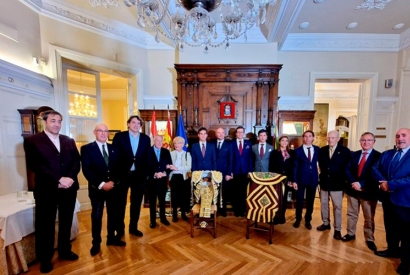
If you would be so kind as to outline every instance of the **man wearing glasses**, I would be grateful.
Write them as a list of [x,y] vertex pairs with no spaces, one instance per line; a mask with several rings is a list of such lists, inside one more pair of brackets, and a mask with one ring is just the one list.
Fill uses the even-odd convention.
[[361,135],[360,142],[361,150],[356,151],[351,154],[351,158],[348,164],[346,172],[347,180],[348,180],[346,189],[347,199],[347,234],[341,238],[343,242],[347,242],[356,239],[356,229],[360,208],[362,208],[364,219],[364,224],[363,228],[366,244],[369,249],[373,251],[378,250],[374,242],[374,234],[375,226],[374,219],[379,191],[379,182],[372,177],[372,167],[379,158],[381,153],[374,149],[375,139],[374,135],[370,132],[366,132]]

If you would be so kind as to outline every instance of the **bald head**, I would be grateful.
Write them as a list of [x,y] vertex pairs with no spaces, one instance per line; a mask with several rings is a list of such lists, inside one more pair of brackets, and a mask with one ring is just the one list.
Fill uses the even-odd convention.
[[222,128],[218,128],[216,131],[216,136],[218,140],[223,140],[225,137],[225,130]]
[[97,141],[101,143],[105,143],[107,141],[108,135],[108,128],[105,124],[101,123],[102,124],[98,124],[95,126],[94,133],[95,136]]
[[396,143],[396,147],[400,149],[405,149],[410,146],[410,129],[408,128],[400,128],[396,133],[396,138],[395,136]]
[[340,140],[340,136],[338,131],[334,130],[330,131],[329,130],[327,137],[328,144],[331,148],[332,147],[336,146],[339,140]]

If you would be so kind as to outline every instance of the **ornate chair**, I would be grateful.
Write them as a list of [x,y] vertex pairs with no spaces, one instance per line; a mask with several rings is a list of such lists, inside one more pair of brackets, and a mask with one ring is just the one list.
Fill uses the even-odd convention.
[[213,237],[216,237],[217,227],[216,223],[218,198],[219,188],[222,181],[222,173],[215,171],[193,171],[191,180],[193,192],[193,206],[190,213],[191,235],[192,239],[194,236],[194,228],[203,229],[209,229],[213,231]]
[[[250,229],[265,231],[269,231],[269,244],[272,244],[272,237],[274,228],[274,224],[273,220],[277,211],[281,211],[283,197],[285,189],[283,182],[286,178],[286,176],[279,174],[267,172],[255,172],[249,173],[250,177],[250,183],[248,187],[248,195],[246,200],[247,210],[246,239],[249,239]],[[264,227],[259,227],[258,222],[270,224],[268,228]]]

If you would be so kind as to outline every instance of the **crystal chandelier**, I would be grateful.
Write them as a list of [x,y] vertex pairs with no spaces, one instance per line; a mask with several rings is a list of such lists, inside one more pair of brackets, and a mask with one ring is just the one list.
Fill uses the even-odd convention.
[[364,2],[355,9],[365,9],[370,10],[374,8],[378,9],[376,10],[381,10],[385,8],[386,4],[394,0],[364,0]]
[[[136,6],[138,13],[138,17],[137,22],[139,27],[143,28],[147,27],[155,32],[155,40],[160,43],[160,35],[163,35],[175,43],[180,51],[183,51],[185,45],[196,47],[204,46],[204,53],[208,53],[209,47],[218,47],[225,44],[225,50],[230,48],[230,41],[243,36],[246,43],[247,40],[247,30],[253,27],[264,23],[266,18],[266,10],[268,5],[272,6],[276,4],[277,0],[246,0],[247,11],[243,12],[239,6],[240,0],[176,0],[176,12],[172,15],[168,8],[171,0],[164,0],[165,4],[160,0],[124,0],[124,4],[128,7]],[[209,15],[214,10],[219,9],[219,15],[223,33],[223,38],[222,42],[216,42],[218,38],[217,21]],[[169,16],[169,33],[163,30],[162,25],[166,24],[165,16]],[[105,0],[90,0],[90,2],[102,2]],[[117,2],[112,0],[104,2]]]
[[70,116],[74,116],[93,117],[97,117],[97,113],[94,105],[90,104],[90,100],[89,96],[80,95],[75,93],[74,98],[74,102],[70,102],[69,105],[69,109],[68,111]]

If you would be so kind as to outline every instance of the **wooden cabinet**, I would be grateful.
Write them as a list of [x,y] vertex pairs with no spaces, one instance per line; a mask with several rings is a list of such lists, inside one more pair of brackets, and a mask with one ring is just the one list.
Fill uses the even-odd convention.
[[314,110],[310,111],[300,110],[280,110],[278,113],[279,126],[278,131],[279,129],[279,136],[285,135],[289,137],[290,143],[290,147],[295,149],[303,144],[302,135],[304,131],[309,130],[313,130],[313,123],[314,115],[316,111]]
[[[178,96],[178,106],[182,111],[185,129],[188,133],[188,138],[196,138],[196,133],[199,127],[206,127],[209,131],[209,136],[212,138],[216,129],[220,127],[224,129],[227,135],[232,134],[237,126],[243,126],[247,133],[256,134],[261,128],[267,128],[271,135],[276,114],[278,98],[278,91],[279,71],[283,65],[258,65],[244,64],[230,65],[220,64],[216,65],[180,64],[174,64],[177,72]],[[230,108],[225,108],[228,104]]]

